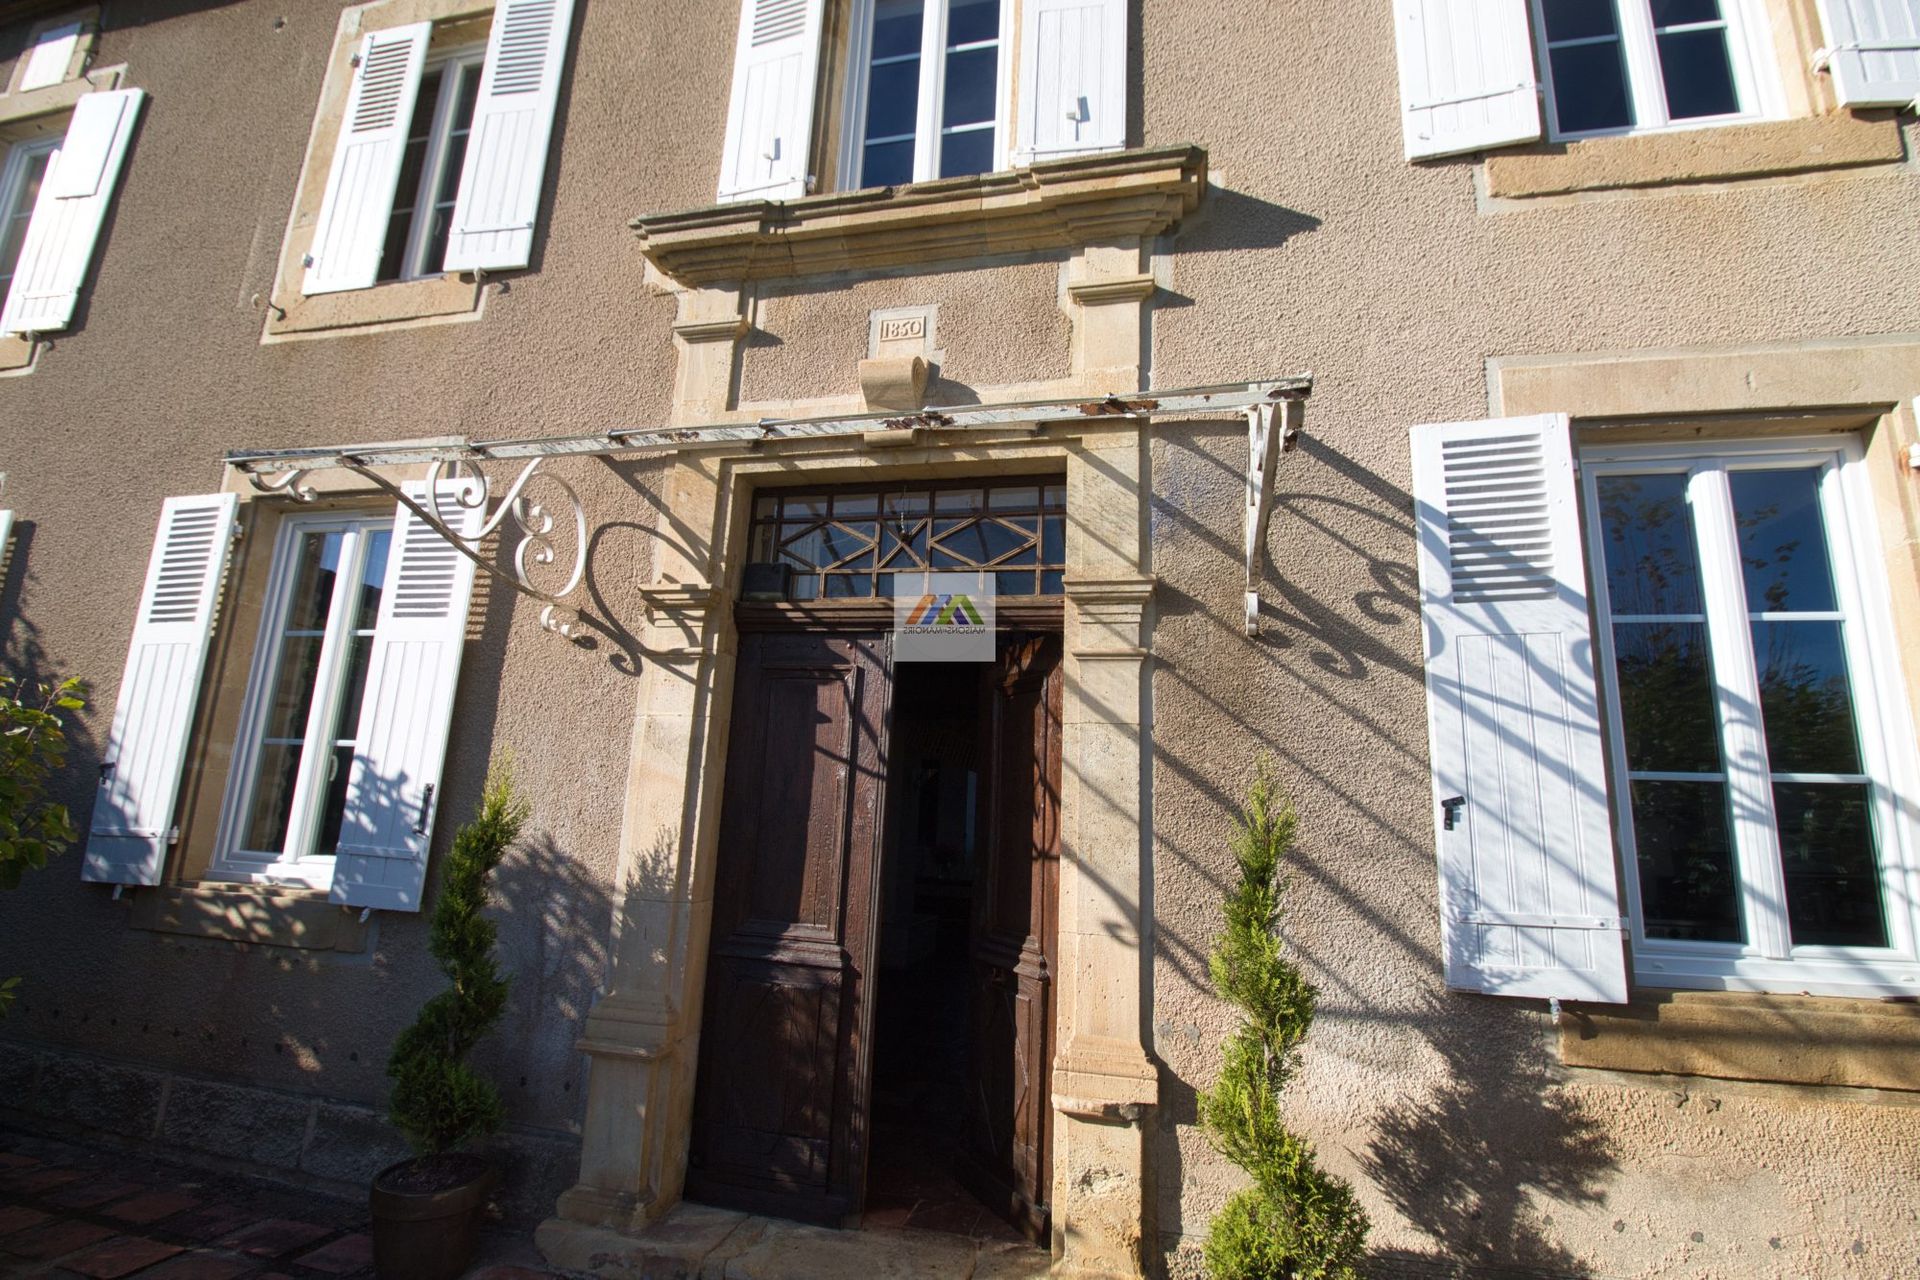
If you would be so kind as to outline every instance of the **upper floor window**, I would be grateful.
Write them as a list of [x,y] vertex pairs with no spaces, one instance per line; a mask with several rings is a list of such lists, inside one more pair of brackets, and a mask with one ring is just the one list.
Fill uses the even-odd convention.
[[416,98],[377,281],[406,280],[440,273],[445,260],[453,214],[478,95],[484,50],[475,47],[442,56],[427,66]]
[[1567,138],[1737,120],[1762,113],[1743,0],[1533,0],[1537,40],[1553,136]]
[[853,115],[860,122],[858,164],[849,186],[872,187],[985,172],[1000,168],[1006,149],[1005,110],[1008,36],[1002,25],[1013,0],[875,0],[870,9]]
[[[873,188],[975,174],[1052,158],[1118,150],[1125,146],[1129,0],[743,0],[719,186],[721,201],[788,200],[823,190]],[[844,81],[847,92],[825,102],[821,84]],[[816,153],[837,138],[837,155]]]
[[336,63],[350,78],[342,106],[315,126],[315,147],[331,149],[317,203],[296,208],[288,255],[298,255],[302,295],[333,293],[462,271],[513,269],[528,266],[574,0],[498,0],[491,19],[470,17],[458,0],[432,0],[403,8],[428,20],[381,28],[380,16],[397,7],[383,0],[361,7],[362,36],[336,48]]
[[29,224],[49,162],[58,145],[55,139],[39,139],[16,144],[8,150],[0,167],[0,300],[5,297],[17,269]]

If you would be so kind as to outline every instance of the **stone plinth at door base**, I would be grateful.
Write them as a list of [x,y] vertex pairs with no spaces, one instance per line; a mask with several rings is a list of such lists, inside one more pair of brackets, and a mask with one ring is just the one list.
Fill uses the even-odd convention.
[[835,1230],[682,1202],[646,1230],[631,1235],[557,1218],[549,1219],[536,1230],[536,1244],[549,1264],[572,1272],[632,1280],[844,1280],[909,1280],[962,1277],[972,1280],[1031,1280],[1048,1275],[1049,1256],[1038,1248],[929,1231],[892,1228]]

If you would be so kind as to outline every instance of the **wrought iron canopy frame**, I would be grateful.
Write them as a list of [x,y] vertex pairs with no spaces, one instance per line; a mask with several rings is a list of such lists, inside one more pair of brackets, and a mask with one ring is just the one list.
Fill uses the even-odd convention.
[[[543,603],[541,626],[570,637],[578,623],[578,612],[564,603],[583,580],[587,542],[587,516],[572,486],[539,468],[551,457],[602,457],[709,449],[757,449],[776,444],[860,437],[887,444],[936,445],[981,433],[1092,421],[1178,419],[1231,411],[1246,416],[1249,434],[1245,540],[1247,633],[1258,635],[1257,575],[1263,563],[1276,457],[1297,438],[1314,377],[1306,375],[1087,399],[1083,397],[933,408],[909,414],[883,413],[780,419],[691,427],[623,427],[598,434],[475,441],[451,436],[340,446],[232,451],[224,458],[260,491],[310,502],[317,494],[304,480],[311,471],[349,470],[391,496],[447,542],[503,583]],[[429,490],[442,479],[463,478],[474,482],[460,487],[462,506],[487,512],[476,534],[458,533],[379,471],[385,467],[427,464]],[[535,499],[528,490],[539,481],[552,484],[571,515],[577,539],[570,569],[559,588],[541,588],[531,579],[535,566],[553,565],[558,558],[554,544],[558,506]],[[477,550],[510,516],[521,536],[513,549],[513,574],[502,572]],[[524,464],[492,509],[490,479],[477,463],[518,461]]]

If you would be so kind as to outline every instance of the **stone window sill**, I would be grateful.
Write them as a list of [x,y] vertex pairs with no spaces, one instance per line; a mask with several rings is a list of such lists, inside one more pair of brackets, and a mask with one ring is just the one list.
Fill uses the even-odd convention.
[[1639,991],[1628,1006],[1567,1004],[1558,1027],[1561,1059],[1567,1066],[1795,1084],[1920,1091],[1920,1004],[1858,999],[1737,992]]
[[355,329],[472,313],[479,308],[481,286],[474,275],[467,273],[377,285],[371,288],[310,296],[299,295],[284,304],[284,315],[269,310],[266,331],[269,336],[315,333],[341,329]]
[[1495,198],[1526,198],[1579,192],[1712,182],[1898,162],[1903,156],[1901,133],[1893,117],[1866,119],[1844,111],[1813,117],[1554,144],[1490,155],[1485,162],[1485,194]]
[[650,264],[682,285],[693,286],[804,276],[1079,246],[1099,240],[1153,236],[1167,229],[1197,205],[1206,183],[1206,153],[1195,146],[1175,146],[1052,160],[1013,170],[903,186],[811,196],[784,202],[746,202],[636,218],[630,223]]
[[132,921],[135,927],[167,934],[284,947],[302,950],[365,953],[369,931],[354,909],[333,904],[322,891],[203,882],[165,885],[139,892],[133,904]]
[[12,371],[28,368],[33,362],[34,342],[19,335],[0,336],[0,371]]

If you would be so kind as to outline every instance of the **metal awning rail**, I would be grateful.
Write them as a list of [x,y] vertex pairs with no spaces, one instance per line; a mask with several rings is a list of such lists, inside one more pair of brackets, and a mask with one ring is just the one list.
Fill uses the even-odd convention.
[[[1172,418],[1236,411],[1247,419],[1249,445],[1245,545],[1247,634],[1259,634],[1257,579],[1263,564],[1277,456],[1291,447],[1301,429],[1304,403],[1313,388],[1312,374],[1154,392],[931,408],[911,413],[886,412],[681,427],[615,428],[599,434],[477,441],[447,436],[343,446],[231,451],[225,459],[263,493],[312,502],[317,492],[303,481],[309,472],[336,469],[351,471],[387,494],[477,567],[541,604],[540,625],[567,637],[574,634],[580,615],[565,602],[583,582],[589,524],[577,494],[562,478],[538,470],[547,459],[715,448],[754,449],[770,443],[866,436],[870,443],[929,445],[977,432],[1043,428],[1051,423]],[[449,478],[460,507],[481,512],[477,529],[462,533],[443,520],[438,502],[421,502]],[[560,563],[554,533],[564,522],[573,529],[571,568],[557,588],[542,588],[533,579],[536,568]],[[481,552],[481,543],[510,519],[517,530],[510,575]],[[477,462],[520,462],[520,470],[497,503],[491,499],[492,479]],[[428,469],[424,488],[411,492],[382,469],[423,463]],[[549,485],[559,500],[534,498],[528,488],[537,481]]]
[[1189,417],[1201,413],[1240,411],[1310,396],[1314,377],[1305,375],[1155,392],[929,408],[913,413],[886,412],[696,426],[615,428],[598,434],[475,441],[455,436],[290,449],[234,450],[224,461],[252,475],[344,467],[351,469],[442,462],[510,461],[567,456],[604,456],[647,451],[746,445],[914,430],[937,434],[1113,418]]

